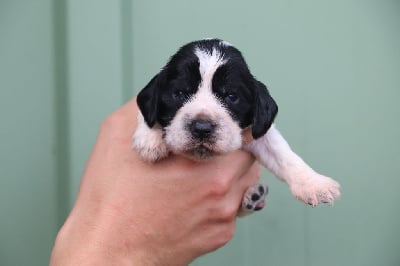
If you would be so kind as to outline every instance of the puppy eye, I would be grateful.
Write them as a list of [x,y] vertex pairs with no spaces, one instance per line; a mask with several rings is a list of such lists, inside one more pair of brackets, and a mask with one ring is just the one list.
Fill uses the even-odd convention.
[[186,99],[187,95],[186,94],[183,90],[178,90],[174,92],[173,95],[174,99],[178,100],[182,100],[181,101]]
[[229,103],[234,104],[238,103],[239,99],[239,98],[236,94],[230,93],[232,94],[227,94],[229,95],[225,96],[225,102]]

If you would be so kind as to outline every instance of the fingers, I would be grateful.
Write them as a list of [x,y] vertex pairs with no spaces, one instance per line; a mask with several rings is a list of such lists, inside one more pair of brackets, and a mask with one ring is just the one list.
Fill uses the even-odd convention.
[[247,172],[243,175],[240,178],[237,183],[237,192],[234,199],[236,204],[237,208],[239,208],[243,199],[243,197],[248,188],[256,184],[260,178],[261,176],[261,169],[258,163],[259,162],[254,162]]
[[227,222],[216,222],[208,226],[208,230],[204,230],[201,234],[201,238],[198,238],[196,245],[200,251],[201,255],[215,250],[225,245],[234,237],[236,224],[236,217]]
[[224,190],[218,189],[214,186],[214,191],[217,191],[216,195],[219,195],[219,197],[214,204],[209,210],[210,217],[213,217],[213,220],[224,223],[228,223],[233,221],[236,217],[238,211],[240,207],[245,193],[248,188],[256,184],[261,175],[261,171],[258,162],[254,162],[245,174],[241,176],[238,180],[235,180],[228,189]]
[[259,164],[256,160],[252,165],[248,170],[248,171],[241,176],[239,180],[240,185],[246,189],[250,186],[251,186],[258,182],[259,179],[261,175],[261,169]]
[[255,158],[249,153],[242,150],[238,150],[236,151],[226,155],[221,158],[221,163],[223,166],[225,170],[225,174],[232,178],[232,182],[233,181],[240,179],[244,174],[248,172],[248,171],[254,163],[255,162]]

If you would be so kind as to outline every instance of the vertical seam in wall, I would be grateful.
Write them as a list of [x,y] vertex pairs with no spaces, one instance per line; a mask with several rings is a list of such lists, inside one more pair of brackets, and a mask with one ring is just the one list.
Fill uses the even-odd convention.
[[61,227],[69,211],[70,181],[70,160],[69,117],[69,104],[68,81],[68,55],[67,32],[67,4],[66,0],[53,0],[53,33],[54,87],[55,107],[54,105],[55,115],[54,113],[55,137],[56,183],[57,217],[57,225]]
[[[305,108],[304,113],[305,113],[303,123],[303,127],[305,132],[303,141],[304,153],[305,156],[310,157],[310,134],[309,130],[311,121],[310,120],[310,113],[312,112],[311,108],[312,104],[312,100],[310,103],[311,96],[309,94],[310,92],[308,88],[304,90],[303,95],[304,99],[307,104],[303,107]],[[307,266],[311,265],[312,262],[311,257],[311,243],[312,239],[310,235],[310,213],[307,205],[304,209],[304,237],[305,241],[304,246],[304,265]]]
[[310,254],[310,239],[311,241],[310,234],[310,220],[309,218],[310,214],[307,207],[309,206],[303,206],[304,224],[304,242],[305,242],[303,247],[304,257],[304,266],[309,266],[311,265]]
[[133,94],[133,57],[132,59],[133,51],[133,31],[132,9],[132,0],[121,0],[120,4],[121,26],[121,47],[122,79],[122,101],[125,102],[131,98]]

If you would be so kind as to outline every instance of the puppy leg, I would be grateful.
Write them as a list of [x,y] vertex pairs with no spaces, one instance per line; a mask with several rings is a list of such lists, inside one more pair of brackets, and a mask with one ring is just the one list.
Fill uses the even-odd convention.
[[163,138],[163,133],[161,127],[156,125],[152,128],[149,128],[145,122],[143,116],[139,111],[138,119],[138,123],[137,128],[133,136],[133,147],[145,161],[152,162],[163,158],[168,155],[169,151],[165,142]]
[[288,144],[273,124],[264,136],[245,145],[244,149],[249,151],[254,154],[261,164],[262,164],[279,178],[288,184],[293,195],[300,200],[310,205],[315,206],[321,203],[328,203],[332,204],[334,200],[340,196],[339,183],[328,177],[321,175],[316,172],[309,166],[296,154],[291,150]]
[[241,207],[239,211],[238,216],[244,216],[260,210],[265,206],[265,199],[268,193],[268,186],[267,186],[263,184],[256,184],[256,185],[249,187],[245,193],[241,204]]

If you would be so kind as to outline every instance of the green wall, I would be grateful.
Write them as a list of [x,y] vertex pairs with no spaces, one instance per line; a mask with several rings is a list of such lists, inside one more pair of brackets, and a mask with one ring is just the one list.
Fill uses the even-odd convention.
[[46,265],[56,232],[74,201],[81,173],[95,139],[100,121],[142,88],[179,46],[189,41],[206,37],[221,37],[241,48],[253,73],[267,85],[280,107],[277,125],[294,149],[317,170],[333,177],[342,184],[342,198],[332,207],[311,208],[293,199],[287,187],[265,170],[263,178],[270,186],[269,203],[262,212],[239,221],[235,239],[222,249],[196,261],[192,265],[274,265],[278,266],[303,265],[400,266],[400,209],[397,205],[400,167],[399,143],[400,53],[400,1],[302,1],[286,0],[264,1],[171,1],[41,0],[0,0],[0,221],[0,265]]
[[5,1],[1,0],[0,6],[0,144],[0,265],[45,265],[48,259],[52,239],[57,228],[57,180],[55,176],[57,165],[57,137],[55,133],[56,115],[54,101],[56,92],[54,88],[55,79],[53,49],[52,13],[50,7],[50,1]]

